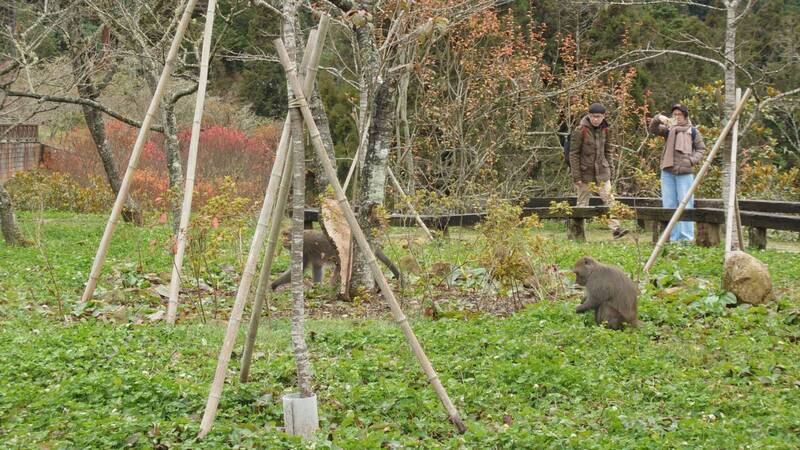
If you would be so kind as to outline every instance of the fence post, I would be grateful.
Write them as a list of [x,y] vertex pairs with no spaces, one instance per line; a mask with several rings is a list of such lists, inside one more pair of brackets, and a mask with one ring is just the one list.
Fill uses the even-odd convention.
[[749,227],[749,232],[748,247],[755,249],[761,250],[765,250],[767,245],[767,229],[759,227]]

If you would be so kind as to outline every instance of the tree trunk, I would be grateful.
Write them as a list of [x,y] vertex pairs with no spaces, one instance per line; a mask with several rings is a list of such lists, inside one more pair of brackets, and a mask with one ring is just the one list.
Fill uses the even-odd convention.
[[172,221],[173,235],[177,236],[179,231],[182,202],[183,179],[182,166],[180,155],[180,146],[178,141],[176,119],[174,110],[177,99],[174,93],[166,94],[162,104],[161,109],[164,132],[164,150],[166,154],[169,184],[169,191],[170,205],[172,212]]
[[[114,194],[118,195],[121,184],[121,181],[118,170],[109,146],[105,129],[105,124],[101,112],[84,104],[82,107],[83,115],[89,131],[97,150],[106,174],[106,177]],[[132,222],[138,225],[142,225],[142,216],[139,208],[129,194],[122,214],[123,220],[127,222]],[[96,96],[94,96],[93,89],[86,85],[78,84],[78,92],[82,97],[94,100]]]
[[[358,220],[373,248],[378,244],[375,230],[376,224],[372,218],[375,207],[383,205],[385,197],[386,170],[393,129],[392,119],[395,107],[394,103],[395,97],[393,93],[396,84],[390,78],[377,85],[374,97],[368,143],[364,156],[364,164],[359,177],[360,188],[359,193],[359,205]],[[360,249],[356,249],[353,260],[353,268],[351,282],[351,289],[361,289],[370,290],[374,288],[374,280],[367,261],[368,255],[364,254]]]
[[[99,98],[103,85],[110,81],[113,74],[113,68],[105,74],[106,81],[95,82],[91,70],[102,57],[95,52],[96,43],[90,42],[83,38],[80,22],[77,15],[71,26],[75,28],[72,32],[70,46],[72,53],[72,71],[79,97],[94,101]],[[120,178],[116,163],[110,150],[105,128],[105,122],[101,111],[86,105],[81,105],[83,116],[102,163],[107,179],[114,195],[118,195],[121,184]],[[129,194],[122,212],[123,220],[141,225],[142,221],[141,212]]]
[[[727,9],[725,37],[725,65],[724,82],[725,88],[724,111],[725,120],[726,122],[734,111],[736,104],[736,73],[735,58],[736,36],[736,24],[735,22],[739,0],[730,0],[724,3]],[[731,170],[736,170],[731,165],[732,132],[725,139],[723,148],[721,149],[723,166],[722,167],[722,184],[721,188],[723,203],[723,209],[727,212],[728,204]],[[734,245],[733,249],[737,249],[739,245]]]
[[[304,129],[302,116],[298,108],[290,108],[294,101],[291,86],[287,86],[289,109],[292,127],[291,143],[293,154],[293,199],[291,261],[291,279],[293,307],[291,333],[297,372],[299,393],[301,397],[309,397],[313,395],[310,370],[310,360],[304,334],[304,295],[303,272],[303,238],[305,215],[305,148],[303,142]],[[301,60],[299,53],[298,33],[299,31],[297,13],[299,5],[299,0],[289,0],[284,3],[284,16],[283,37],[286,49],[294,65]]]
[[27,246],[31,244],[22,234],[16,222],[16,218],[10,196],[4,187],[3,183],[0,183],[0,229],[2,229],[3,238],[8,245]]
[[[397,164],[399,168],[404,162],[407,184],[405,190],[407,194],[413,196],[415,192],[415,184],[413,154],[411,150],[411,138],[410,127],[408,119],[408,91],[411,75],[410,71],[404,70],[401,75],[398,85],[396,113],[397,129],[396,133],[397,147],[399,152],[397,156]],[[411,51],[407,49],[400,54],[401,59],[400,64],[406,64],[410,58],[408,54]]]
[[[317,88],[315,87],[309,102],[315,122],[320,132],[320,136],[331,164],[336,168],[336,162],[333,142],[328,119]],[[324,194],[330,185],[324,174],[324,170],[322,164],[314,153],[313,162],[314,160],[315,183],[314,188],[317,194]]]

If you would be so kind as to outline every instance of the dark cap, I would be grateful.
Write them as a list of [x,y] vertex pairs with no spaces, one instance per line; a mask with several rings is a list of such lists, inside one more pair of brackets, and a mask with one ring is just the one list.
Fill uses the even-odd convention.
[[606,110],[604,106],[600,103],[594,103],[589,106],[588,112],[594,114],[605,114]]
[[681,111],[686,118],[689,116],[688,109],[685,105],[681,104],[678,103],[673,105],[670,111],[671,112],[677,109],[677,110]]

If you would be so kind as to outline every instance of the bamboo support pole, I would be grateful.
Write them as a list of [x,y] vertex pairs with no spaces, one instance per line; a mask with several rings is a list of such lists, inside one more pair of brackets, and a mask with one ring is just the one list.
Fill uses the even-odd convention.
[[184,194],[179,227],[170,283],[168,305],[166,318],[167,324],[174,324],[176,319],[178,304],[178,298],[181,282],[183,261],[187,240],[187,232],[191,211],[199,141],[207,84],[211,43],[216,4],[216,0],[209,0],[208,2],[201,55],[200,71],[196,101],[189,148]]
[[[202,438],[211,430],[221,396],[228,365],[242,317],[245,303],[252,283],[259,254],[264,243],[268,220],[273,209],[278,188],[281,183],[286,158],[288,153],[290,130],[290,120],[287,114],[271,175],[256,227],[231,313],[220,353],[218,357],[218,363],[201,423],[198,438]],[[308,58],[316,58],[316,64],[312,64],[316,69],[330,18],[323,14],[320,20],[317,38],[312,51],[315,55]],[[311,93],[316,70],[307,73],[304,88],[308,86],[308,92]]]
[[278,196],[278,200],[271,218],[270,228],[266,251],[260,272],[247,335],[240,365],[240,382],[248,382],[252,358],[254,348],[264,304],[268,306],[272,293],[270,285],[270,275],[281,226],[281,216],[286,206],[291,185],[292,161],[292,154],[287,154],[283,177]]
[[192,12],[197,0],[187,0],[183,14],[176,29],[175,35],[168,52],[163,69],[152,98],[138,133],[129,161],[128,166],[120,187],[98,248],[85,289],[80,300],[86,302],[92,297],[98,281],[100,273],[106,257],[112,235],[119,221],[119,217],[127,199],[134,173],[136,169],[154,117],[156,113],[168,80],[174,69],[178,51],[186,30],[190,21]]
[[749,87],[745,92],[729,120],[721,132],[712,149],[707,156],[702,166],[698,172],[691,187],[682,200],[660,237],[647,262],[644,267],[644,272],[649,272],[663,246],[668,238],[671,231],[679,220],[689,201],[698,187],[727,135],[731,130],[736,120],[744,108],[744,106],[752,91]]
[[409,209],[414,216],[417,222],[423,230],[431,243],[434,239],[429,230],[419,215],[406,194],[396,178],[391,168],[387,166],[387,172],[392,182]]
[[358,159],[361,147],[359,145],[352,161],[342,188],[346,190],[349,186],[352,177],[355,171],[355,169],[358,163]]
[[[729,182],[729,190],[728,194],[725,227],[725,241],[724,254],[726,259],[734,247],[733,242],[733,230],[735,226],[738,230],[739,221],[737,216],[736,203],[737,196],[736,191],[737,187],[736,182],[738,167],[737,157],[738,151],[738,127],[739,121],[737,117],[734,124],[732,132],[730,169]],[[736,87],[736,99],[737,105],[740,100],[741,94],[741,89]]]
[[440,380],[411,328],[383,274],[361,228],[358,223],[344,192],[337,179],[335,170],[327,158],[323,143],[298,79],[297,72],[291,63],[285,48],[281,40],[277,38],[274,43],[279,55],[290,85],[307,126],[313,146],[322,163],[328,179],[334,190],[335,194],[359,246],[368,256],[368,263],[375,279],[392,312],[394,319],[398,324],[403,332],[408,343],[419,362],[434,390],[447,411],[451,421],[462,434],[466,431],[466,427],[445,390]]
[[[363,129],[365,130],[361,130],[361,136],[360,140],[359,145],[355,154],[344,183],[342,189],[346,191],[348,187],[352,177],[358,164],[360,160],[360,156],[366,146],[367,142],[368,133],[368,129]],[[367,117],[365,120],[365,128],[368,128],[370,123],[371,118]]]

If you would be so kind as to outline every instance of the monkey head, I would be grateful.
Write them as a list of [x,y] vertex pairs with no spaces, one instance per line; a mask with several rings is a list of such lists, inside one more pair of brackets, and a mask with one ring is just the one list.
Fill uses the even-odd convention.
[[589,276],[592,270],[597,266],[597,262],[593,258],[588,256],[584,256],[578,260],[572,270],[572,271],[576,276],[576,281],[578,285],[585,286]]

